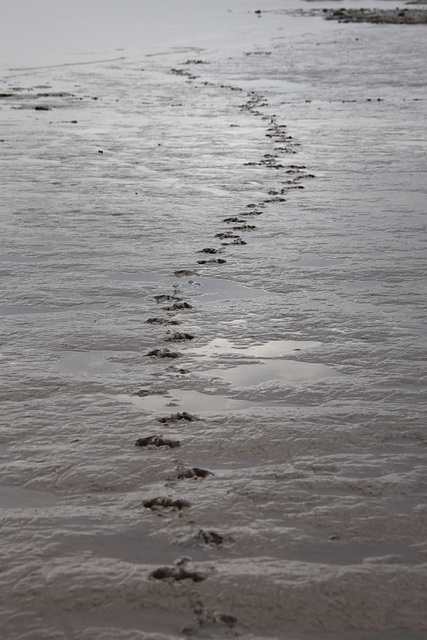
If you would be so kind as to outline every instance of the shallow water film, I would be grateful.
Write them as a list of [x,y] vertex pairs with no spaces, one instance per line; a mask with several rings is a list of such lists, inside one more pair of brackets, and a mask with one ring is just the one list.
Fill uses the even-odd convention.
[[183,637],[307,640],[422,640],[427,630],[427,543],[425,387],[426,27],[418,6],[372,1],[365,15],[356,0],[343,4],[292,0],[193,2],[76,3],[77,11],[67,16],[52,2],[30,3],[19,0],[2,21],[0,260],[1,293],[0,390],[1,625],[4,640],[176,640]]

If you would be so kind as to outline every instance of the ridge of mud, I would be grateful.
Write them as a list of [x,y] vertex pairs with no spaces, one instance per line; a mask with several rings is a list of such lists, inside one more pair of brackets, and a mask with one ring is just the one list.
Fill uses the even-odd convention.
[[318,10],[318,13],[322,13],[326,20],[336,20],[343,23],[359,23],[392,24],[403,24],[408,25],[423,24],[427,24],[427,10],[421,9],[402,9],[398,8],[394,9],[368,9],[364,8],[356,9],[349,9],[345,8],[335,9],[326,9]]

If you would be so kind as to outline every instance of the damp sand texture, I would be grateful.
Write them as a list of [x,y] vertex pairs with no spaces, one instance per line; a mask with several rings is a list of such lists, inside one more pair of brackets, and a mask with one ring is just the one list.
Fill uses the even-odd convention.
[[[425,367],[425,314],[426,24],[329,19],[330,4],[299,2],[221,0],[208,8],[190,3],[111,3],[98,13],[96,0],[85,8],[85,29],[75,13],[65,24],[47,1],[9,18],[0,46],[7,49],[0,87],[2,196],[0,201],[1,273],[0,416],[1,620],[4,640],[176,640],[183,637],[307,640],[422,640],[427,630]],[[382,0],[381,11],[395,11],[396,4]]]

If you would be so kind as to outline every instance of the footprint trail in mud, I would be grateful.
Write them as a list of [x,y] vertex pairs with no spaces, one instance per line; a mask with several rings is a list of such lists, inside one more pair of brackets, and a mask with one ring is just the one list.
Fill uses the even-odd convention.
[[[260,93],[253,91],[247,93],[247,101],[239,107],[241,112],[247,112],[266,121],[265,136],[272,141],[273,149],[260,159],[243,163],[249,172],[252,167],[264,166],[273,171],[277,186],[270,187],[264,198],[257,202],[242,203],[240,210],[225,217],[219,216],[222,225],[213,236],[213,240],[220,243],[199,249],[195,248],[196,254],[216,257],[197,258],[196,263],[211,273],[213,268],[219,268],[230,260],[229,250],[238,247],[246,251],[252,233],[256,233],[268,215],[268,205],[287,202],[284,196],[290,189],[303,188],[300,183],[304,178],[315,177],[307,174],[305,166],[285,163],[286,156],[297,154],[297,145],[287,131],[286,125],[279,123],[275,115],[268,113],[269,104],[266,98]],[[176,319],[170,312],[181,312],[190,313],[194,306],[183,299],[179,286],[175,285],[173,293],[162,293],[155,296],[157,304],[168,303],[163,309],[168,314],[164,317],[151,318],[147,322],[159,325],[182,324],[183,317]],[[210,576],[179,567],[160,567],[151,573],[152,578],[169,582],[191,581],[197,583],[206,580]],[[143,506],[150,509],[154,512],[190,510],[192,502],[181,498],[157,497],[144,502]],[[192,518],[192,527],[198,531],[194,534],[194,540],[201,541],[208,549],[213,547],[221,549],[224,541],[224,536],[219,532],[203,530],[203,523]],[[207,480],[214,475],[212,471],[198,467],[187,467],[182,459],[178,466],[177,480]],[[170,72],[181,77],[193,85],[195,92],[213,84],[202,81],[199,76],[187,71],[192,61],[186,61],[186,68],[174,68]],[[164,447],[173,448],[179,446],[181,442],[164,439],[160,436],[149,436],[137,440],[136,445],[141,448]],[[164,424],[190,422],[197,421],[196,417],[185,411],[165,417],[158,417],[157,421]],[[173,333],[169,332],[162,338],[166,342],[184,342],[193,340],[198,336],[185,330]],[[181,357],[182,353],[171,352],[166,348],[156,347],[147,355],[165,359]],[[173,273],[178,278],[197,277],[198,273],[192,265],[177,267]],[[237,621],[233,616],[224,614],[213,621],[225,623],[228,627],[233,628]],[[243,89],[233,86],[221,85],[216,88],[226,91],[244,93]],[[182,443],[185,452],[185,437]],[[199,593],[198,598],[203,602]]]

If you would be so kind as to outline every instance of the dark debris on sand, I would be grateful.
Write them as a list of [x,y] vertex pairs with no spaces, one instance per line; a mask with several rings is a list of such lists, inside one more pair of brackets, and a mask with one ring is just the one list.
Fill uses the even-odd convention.
[[353,22],[360,22],[380,24],[427,24],[427,10],[421,9],[409,9],[405,8],[387,9],[365,9],[367,8],[353,9],[340,8],[338,9],[323,9],[322,12],[326,20],[335,20],[346,23]]

